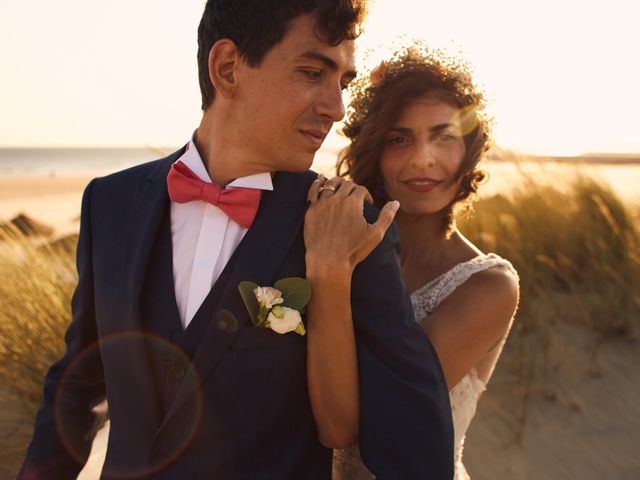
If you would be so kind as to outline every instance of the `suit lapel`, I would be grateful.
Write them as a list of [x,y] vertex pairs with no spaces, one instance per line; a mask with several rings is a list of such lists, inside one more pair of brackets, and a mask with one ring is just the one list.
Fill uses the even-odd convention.
[[[250,320],[238,290],[238,284],[246,279],[261,285],[271,285],[277,280],[275,276],[297,236],[303,223],[306,204],[305,198],[309,183],[303,175],[284,172],[280,172],[274,176],[274,191],[263,192],[259,211],[253,225],[239,246],[239,256],[233,267],[216,308],[216,313],[223,309],[232,311],[238,322],[237,329],[221,329],[215,317],[211,319],[208,329],[194,357],[192,368],[201,382],[211,373],[233,341],[238,330],[247,324]],[[185,402],[200,388],[196,381],[183,381],[163,423],[163,427]],[[192,377],[192,371],[185,378]]]
[[141,176],[138,182],[127,225],[125,236],[124,269],[127,298],[125,304],[127,309],[123,318],[125,329],[130,333],[125,336],[131,362],[131,367],[137,380],[136,384],[139,391],[139,397],[148,402],[147,412],[152,412],[153,404],[148,394],[154,390],[150,374],[150,367],[145,353],[147,339],[142,329],[140,314],[140,296],[150,255],[155,241],[168,200],[166,177],[171,165],[182,153],[183,149],[160,161],[147,176]]
[[140,310],[140,294],[152,246],[158,232],[163,214],[168,202],[166,179],[171,164],[182,154],[181,150],[164,159],[152,170],[148,176],[140,178],[128,221],[125,237],[124,269],[129,297],[127,302],[130,308],[130,312],[126,319],[129,328],[134,331],[141,331]]

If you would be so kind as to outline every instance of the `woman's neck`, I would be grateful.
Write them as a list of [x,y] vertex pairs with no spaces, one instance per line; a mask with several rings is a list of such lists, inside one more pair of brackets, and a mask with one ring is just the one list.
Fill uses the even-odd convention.
[[397,214],[396,219],[401,241],[401,259],[403,264],[408,263],[428,263],[428,260],[436,250],[440,250],[447,241],[445,232],[443,228],[443,219],[441,215],[411,215],[401,211]]
[[400,211],[396,217],[400,237],[401,249],[401,266],[405,282],[409,290],[413,291],[444,273],[457,264],[472,258],[481,252],[460,234],[456,228],[449,236],[443,226],[443,218],[442,214],[428,215],[410,215]]

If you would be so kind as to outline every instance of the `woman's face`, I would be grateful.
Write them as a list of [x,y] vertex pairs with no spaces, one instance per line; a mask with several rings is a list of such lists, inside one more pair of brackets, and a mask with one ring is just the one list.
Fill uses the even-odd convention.
[[432,97],[422,96],[408,103],[395,124],[389,129],[380,160],[380,166],[386,192],[389,197],[400,202],[400,209],[405,213],[417,215],[434,214],[441,211],[452,202],[456,194],[459,182],[455,179],[461,165],[465,152],[465,146],[457,108]]

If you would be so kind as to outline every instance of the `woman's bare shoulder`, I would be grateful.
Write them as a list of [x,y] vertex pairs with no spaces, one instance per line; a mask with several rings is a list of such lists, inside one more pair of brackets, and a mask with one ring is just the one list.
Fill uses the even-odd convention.
[[519,287],[517,275],[508,269],[501,266],[497,266],[475,273],[442,302],[436,312],[436,316],[446,316],[448,324],[455,324],[462,328],[475,330],[476,329],[504,330],[511,320],[518,304],[519,296]]
[[498,265],[478,272],[473,275],[452,294],[449,300],[453,303],[462,302],[472,307],[479,313],[484,313],[484,315],[473,315],[478,321],[491,321],[493,318],[495,323],[500,324],[508,323],[516,310],[519,299],[519,285],[518,276],[512,271],[507,268]]

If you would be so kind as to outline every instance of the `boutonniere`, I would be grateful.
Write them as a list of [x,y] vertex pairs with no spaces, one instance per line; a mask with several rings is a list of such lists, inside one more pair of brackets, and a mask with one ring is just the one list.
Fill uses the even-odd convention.
[[239,284],[239,290],[253,324],[260,327],[269,328],[277,333],[282,334],[293,331],[300,335],[305,335],[306,331],[301,316],[311,296],[311,286],[308,280],[298,277],[283,278],[275,283],[273,287],[267,286],[262,287],[250,281],[244,281]]

